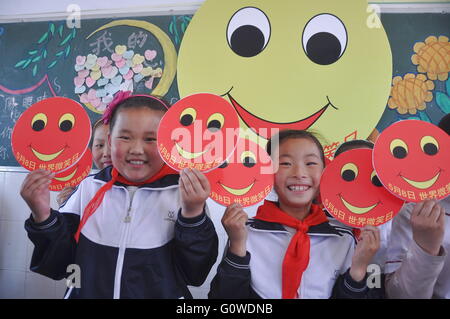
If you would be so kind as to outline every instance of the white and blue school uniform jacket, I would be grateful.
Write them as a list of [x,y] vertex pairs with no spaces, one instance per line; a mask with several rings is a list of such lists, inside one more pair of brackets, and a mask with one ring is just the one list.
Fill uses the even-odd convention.
[[78,244],[75,242],[74,235],[77,229],[85,207],[101,187],[111,179],[111,166],[86,178],[62,206],[59,211],[52,210],[50,217],[42,223],[35,223],[30,216],[25,225],[29,237],[35,246],[30,267],[33,271],[57,280],[61,279],[71,274],[66,272],[69,264],[79,264],[81,275],[81,287],[72,290],[70,298],[191,298],[187,285],[199,286],[203,283],[217,258],[218,240],[213,224],[205,212],[194,218],[184,218],[181,214],[178,184],[179,175],[168,175],[152,183],[139,186],[131,197],[126,185],[116,182],[110,190],[106,192],[103,201],[94,214],[88,219],[81,232]]
[[[212,282],[209,298],[230,298],[234,299],[251,298],[278,299],[282,297],[282,265],[285,253],[294,234],[295,229],[276,223],[268,222],[255,219],[250,219],[248,223],[247,252],[245,257],[237,256],[226,250],[225,256],[217,269],[217,273]],[[365,280],[356,283],[349,274],[350,267],[355,245],[355,239],[349,230],[332,226],[327,222],[309,227],[308,234],[310,241],[310,259],[307,267],[303,274],[300,286],[297,292],[298,297],[303,299],[314,298],[366,298],[368,289]]]

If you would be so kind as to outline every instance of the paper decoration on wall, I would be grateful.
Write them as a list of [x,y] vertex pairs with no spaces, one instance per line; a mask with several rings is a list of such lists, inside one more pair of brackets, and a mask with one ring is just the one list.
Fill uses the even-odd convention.
[[92,166],[92,153],[88,148],[81,159],[74,165],[70,168],[61,173],[56,174],[49,187],[50,191],[60,191],[67,187],[74,187],[81,183],[82,180],[88,176],[91,170]]
[[232,153],[236,146],[239,134],[239,121],[236,113],[233,108],[226,100],[219,96],[207,93],[199,93],[184,98],[171,106],[160,122],[157,139],[159,152],[164,161],[175,170],[181,170],[186,167],[195,168],[201,171],[209,171],[221,165]]
[[78,103],[70,99],[62,97],[53,97],[41,101],[34,104],[30,107],[21,115],[13,129],[11,141],[14,155],[19,163],[28,170],[43,169],[50,170],[56,172],[61,172],[71,167],[80,160],[87,148],[91,135],[91,126],[89,117],[83,107]]
[[404,120],[392,124],[381,133],[374,147],[373,162],[375,169],[382,183],[393,195],[410,202],[417,202],[427,199],[442,199],[450,194],[450,138],[445,132],[436,126],[427,122],[416,120]]
[[[114,51],[110,56],[99,56],[92,54],[77,56],[74,68],[78,74],[74,79],[75,93],[80,95],[80,101],[94,112],[103,113],[108,103],[112,101],[114,94],[120,90],[125,91],[129,90],[133,91],[134,85],[142,81],[150,94],[157,96],[164,96],[168,91],[176,75],[177,55],[176,50],[170,38],[161,28],[147,21],[126,19],[112,21],[100,27],[87,36],[86,40],[98,32],[115,27],[122,27],[138,29],[155,37],[162,49],[163,57],[159,56],[155,48],[148,48],[144,51],[136,52],[130,47],[123,44],[115,46]],[[163,61],[163,65],[153,63],[158,60]]]
[[323,205],[327,209],[330,214],[343,223],[352,227],[363,227],[366,225],[371,225],[378,226],[390,220],[398,213],[404,202],[391,194],[385,189],[379,180],[372,165],[372,149],[354,149],[345,152],[336,157],[325,169],[323,173],[320,185],[320,192]]
[[352,139],[367,138],[375,127],[383,113],[390,92],[392,76],[392,56],[387,35],[376,14],[369,18],[367,1],[345,1],[324,0],[317,2],[260,0],[249,6],[248,1],[240,0],[226,1],[206,0],[195,14],[187,29],[180,46],[177,72],[178,87],[181,97],[200,91],[208,92],[227,97],[239,114],[243,128],[249,127],[257,134],[266,138],[273,133],[273,129],[317,129],[331,145],[323,145],[326,149]]
[[272,162],[270,157],[264,149],[257,144],[247,139],[240,138],[236,148],[231,157],[219,167],[205,174],[209,181],[211,186],[211,191],[210,198],[224,206],[229,206],[230,204],[237,203],[244,207],[254,205],[263,200],[270,192],[273,186],[274,177],[273,176]]

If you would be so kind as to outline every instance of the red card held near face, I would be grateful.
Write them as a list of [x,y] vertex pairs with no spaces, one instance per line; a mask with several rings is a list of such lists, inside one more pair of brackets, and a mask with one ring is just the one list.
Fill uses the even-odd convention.
[[320,185],[320,192],[323,205],[332,216],[343,223],[355,228],[359,228],[368,225],[378,226],[392,219],[398,212],[403,205],[404,201],[392,195],[383,187],[378,178],[372,165],[372,149],[354,149],[345,152],[336,157],[325,169],[323,173]]
[[70,99],[62,97],[53,97],[41,101],[34,104],[23,113],[15,124],[11,139],[13,152],[16,159],[20,165],[29,170],[44,169],[56,172],[61,172],[75,165],[81,158],[87,149],[91,135],[91,126],[89,117],[83,107],[78,103]]

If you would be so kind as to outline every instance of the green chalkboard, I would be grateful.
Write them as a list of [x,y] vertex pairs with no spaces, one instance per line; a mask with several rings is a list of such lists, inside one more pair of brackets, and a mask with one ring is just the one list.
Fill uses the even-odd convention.
[[[176,60],[181,38],[192,16],[181,16],[173,15],[116,19],[98,19],[82,20],[79,27],[60,21],[0,24],[0,166],[19,166],[10,150],[11,134],[15,123],[24,110],[33,104],[43,99],[54,96],[68,97],[82,103],[93,122],[100,117],[102,109],[118,88],[132,88],[134,92],[159,95],[172,104],[179,99],[176,81]],[[88,63],[94,61],[98,61],[93,65]]]
[[[79,73],[75,69],[78,57],[86,57],[90,54],[111,60],[117,46],[126,46],[126,50],[133,50],[133,54],[138,54],[152,58],[143,62],[143,66],[163,71],[133,82],[133,90],[138,93],[150,93],[162,95],[171,105],[179,99],[176,77],[176,57],[182,37],[192,16],[174,15],[118,19],[100,19],[82,20],[80,28],[68,28],[65,21],[0,24],[0,166],[18,166],[10,147],[11,132],[16,120],[27,107],[42,99],[53,96],[64,96],[79,101],[83,94],[74,92],[77,86],[75,79]],[[448,76],[450,69],[450,14],[443,14],[381,14],[381,20],[389,38],[393,56],[393,85],[394,97],[385,111],[377,126],[379,133],[391,124],[402,119],[419,119],[436,124],[443,115],[450,112],[450,80]],[[436,79],[432,73],[427,71],[431,64],[425,65],[422,59],[416,64],[419,57],[413,58],[414,55],[423,56],[428,47],[437,47],[432,43],[437,41],[439,49],[431,54],[431,58],[440,63],[440,76]],[[100,114],[93,111],[90,103],[84,104],[92,121],[98,119]],[[100,89],[98,82],[88,89],[85,80],[86,92],[92,89]],[[412,76],[415,80],[412,87],[407,86]],[[405,92],[405,95],[398,97],[398,92]]]
[[[389,40],[393,57],[393,85],[399,89],[394,92],[395,102],[389,107],[387,106],[377,126],[378,131],[382,131],[392,123],[405,119],[417,119],[437,124],[444,115],[450,112],[450,29],[450,14],[429,13],[421,14],[382,14],[381,19]],[[407,77],[412,84],[413,75],[415,79],[413,86],[403,86]],[[436,77],[432,74],[431,69],[436,69],[440,72],[440,76]],[[409,107],[408,112],[404,113],[398,107]],[[396,93],[400,91],[407,93],[400,98]],[[414,105],[425,105],[422,110]],[[422,100],[428,95],[428,101]],[[421,64],[424,69],[418,69]]]

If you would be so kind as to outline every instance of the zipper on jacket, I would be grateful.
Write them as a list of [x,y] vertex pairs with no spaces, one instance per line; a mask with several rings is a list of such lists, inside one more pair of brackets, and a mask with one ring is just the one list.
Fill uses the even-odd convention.
[[116,267],[114,286],[114,290],[113,299],[119,299],[120,297],[121,282],[125,253],[131,226],[131,213],[134,196],[131,196],[130,191],[127,189],[124,190],[127,192],[128,206],[126,209],[127,213],[123,221],[125,223],[123,231],[120,238],[119,246],[119,250]]
[[130,200],[130,204],[127,211],[127,215],[125,216],[124,221],[126,223],[130,223],[131,221],[131,217],[130,213],[131,209],[131,202]]

